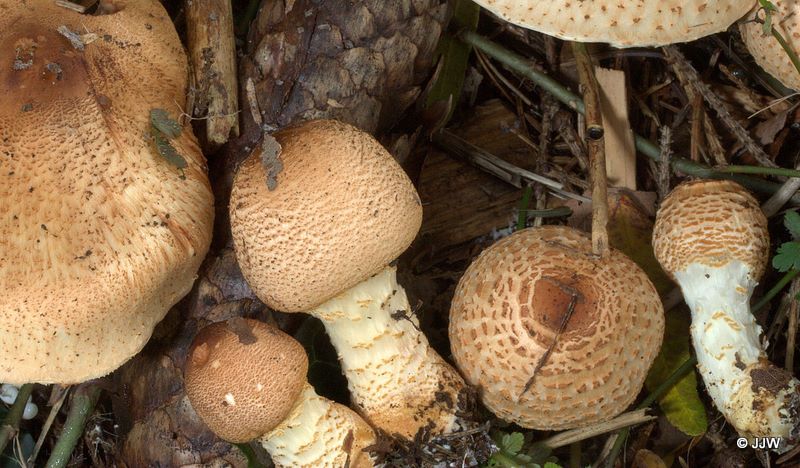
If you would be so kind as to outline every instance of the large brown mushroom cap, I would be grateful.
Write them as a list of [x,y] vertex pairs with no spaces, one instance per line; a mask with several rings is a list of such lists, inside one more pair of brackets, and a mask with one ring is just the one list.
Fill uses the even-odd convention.
[[[638,395],[648,370],[660,348],[664,326],[663,309],[657,292],[645,273],[627,257],[613,249],[606,259],[593,255],[590,239],[578,231],[564,227],[550,226],[519,231],[489,247],[468,268],[457,287],[451,309],[449,334],[454,358],[468,382],[478,387],[484,404],[500,418],[529,428],[553,430],[582,426],[610,418],[622,412]],[[557,333],[570,307],[573,311],[562,334]],[[552,352],[542,364],[542,358],[552,346]],[[522,390],[536,373],[529,390]]]
[[755,2],[744,0],[646,0],[621,1],[600,0],[476,0],[477,3],[505,20],[517,25],[563,39],[585,42],[606,42],[616,47],[657,46],[694,40],[726,29],[750,10]]
[[271,431],[289,415],[305,385],[308,361],[304,348],[297,341],[273,326],[255,320],[238,318],[231,321],[214,323],[202,329],[193,342],[185,368],[185,381],[186,391],[194,409],[210,429],[224,440],[236,443],[242,443],[256,439]]
[[119,12],[104,16],[87,16],[56,6],[52,0],[0,1],[0,168],[0,381],[76,383],[111,372],[145,346],[157,321],[189,290],[210,242],[214,202],[207,178],[204,160],[188,125],[172,143],[187,162],[185,176],[155,151],[148,135],[150,109],[167,108],[175,118],[185,99],[187,65],[180,41],[166,12],[157,0],[132,0]]
[[277,176],[277,185],[273,191],[267,187],[267,175],[261,161],[261,150],[257,149],[241,165],[235,179],[230,204],[232,232],[238,261],[249,284],[263,301],[275,309],[292,312],[309,310],[375,274],[397,257],[411,244],[421,224],[422,210],[417,193],[407,176],[386,150],[371,136],[349,125],[329,120],[308,122],[279,131],[274,136],[280,144],[283,169]]
[[[743,21],[740,27],[743,39],[748,49],[756,61],[761,67],[788,87],[795,90],[800,90],[800,74],[784,50],[771,34],[764,35],[762,24],[754,21]],[[771,0],[778,10],[773,16],[772,26],[781,33],[792,49],[797,51],[800,46],[800,8],[800,2],[793,0]]]
[[653,232],[653,246],[658,260],[669,275],[684,270],[692,263],[700,263],[710,266],[721,266],[738,259],[751,268],[753,278],[757,280],[763,275],[769,255],[769,238],[767,221],[756,199],[740,185],[732,181],[716,180],[697,180],[679,185],[665,198],[658,212]]

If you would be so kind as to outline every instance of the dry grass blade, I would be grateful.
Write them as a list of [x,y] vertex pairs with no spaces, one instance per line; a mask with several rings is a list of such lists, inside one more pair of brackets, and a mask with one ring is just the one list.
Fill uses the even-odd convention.
[[543,444],[553,449],[564,446],[600,435],[631,426],[636,425],[656,419],[658,417],[647,414],[648,408],[623,413],[612,420],[600,423],[587,427],[574,429],[562,432],[542,441]]

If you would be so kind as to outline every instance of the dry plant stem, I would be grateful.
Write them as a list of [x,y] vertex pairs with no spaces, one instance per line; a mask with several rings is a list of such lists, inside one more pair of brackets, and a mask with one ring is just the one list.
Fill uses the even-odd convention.
[[81,439],[87,422],[93,412],[101,392],[100,386],[95,382],[80,384],[73,394],[70,403],[70,407],[64,427],[56,443],[46,464],[46,468],[62,468],[67,466],[77,442]]
[[790,178],[765,202],[761,206],[762,210],[767,217],[771,217],[775,215],[798,190],[800,190],[800,178]]
[[793,371],[794,365],[794,360],[796,337],[798,326],[798,300],[796,296],[800,287],[800,282],[796,278],[792,283],[792,287],[790,288],[789,297],[790,302],[788,314],[789,316],[789,321],[787,329],[787,337],[786,352],[785,367],[789,372]]
[[14,403],[7,414],[0,428],[0,453],[2,453],[9,441],[13,439],[17,434],[24,410],[28,400],[32,392],[33,388],[33,384],[25,384],[20,387]]
[[473,164],[518,188],[522,188],[528,183],[536,182],[548,187],[561,196],[585,202],[590,200],[586,197],[563,190],[563,184],[511,164],[464,140],[452,132],[445,129],[435,133],[432,137],[433,142],[447,150],[464,158]]
[[217,147],[227,142],[230,137],[239,136],[238,97],[238,86],[236,70],[236,52],[234,39],[232,5],[230,0],[187,0],[186,5],[186,13],[188,48],[191,65],[194,109],[189,111],[193,117],[198,109],[208,116],[205,120],[206,139],[212,147]]
[[607,226],[608,220],[607,179],[604,146],[604,135],[598,85],[594,73],[594,68],[585,45],[578,42],[571,42],[584,95],[585,111],[587,131],[587,144],[589,152],[590,168],[590,175],[592,186],[592,236],[593,254],[603,256],[608,255],[609,249]]
[[720,119],[740,142],[761,165],[768,167],[777,167],[758,144],[753,140],[747,132],[730,114],[722,100],[715,94],[708,87],[701,79],[697,72],[676,46],[663,46],[664,54],[672,63],[677,75],[682,75],[716,112]]
[[[583,102],[577,95],[552,78],[540,71],[533,62],[474,32],[468,31],[461,31],[458,37],[465,42],[482,51],[487,55],[501,62],[510,69],[528,78],[535,84],[556,97],[559,101],[580,113],[584,112]],[[685,158],[676,157],[670,162],[673,170],[682,172],[692,176],[704,178],[733,180],[756,192],[770,194],[774,194],[781,185],[760,179],[737,174],[728,174],[722,173],[702,164],[695,163]],[[658,146],[641,135],[635,134],[636,149],[646,156],[655,160],[659,159],[660,150]],[[800,195],[795,194],[791,199],[793,203],[800,204]]]
[[658,418],[655,416],[646,414],[648,408],[643,408],[624,413],[609,421],[604,422],[587,427],[574,429],[562,432],[542,441],[543,444],[552,449],[557,448],[604,434],[613,431],[619,430],[629,426],[636,425],[653,420]]
[[[35,462],[43,444],[47,437],[50,429],[64,402],[69,392],[69,386],[61,391],[61,396],[55,401],[41,430],[33,451],[27,461],[30,466],[35,466]],[[54,389],[59,386],[57,386],[50,387]]]

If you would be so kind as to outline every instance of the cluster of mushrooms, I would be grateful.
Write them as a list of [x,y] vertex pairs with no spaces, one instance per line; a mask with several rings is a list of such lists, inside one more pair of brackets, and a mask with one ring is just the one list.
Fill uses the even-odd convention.
[[[410,439],[422,430],[443,434],[471,427],[461,411],[469,386],[476,387],[485,406],[501,418],[527,428],[553,430],[584,426],[615,417],[633,402],[660,347],[664,328],[663,305],[647,275],[620,251],[596,256],[586,234],[559,225],[520,230],[492,245],[473,262],[459,282],[452,303],[449,332],[456,369],[431,348],[397,279],[393,261],[409,247],[422,223],[422,205],[411,182],[389,153],[372,136],[337,121],[317,120],[276,131],[282,166],[273,183],[258,146],[237,170],[229,207],[236,256],[248,283],[263,302],[277,311],[309,313],[321,320],[337,352],[351,393],[353,410],[317,395],[306,379],[308,359],[299,343],[271,325],[243,318],[213,324],[198,332],[185,369],[186,391],[200,418],[221,437],[235,443],[259,439],[279,466],[370,467],[376,463],[366,448],[376,444],[376,429]],[[108,15],[83,16],[57,8],[52,0],[0,1],[2,41],[0,87],[5,104],[0,111],[0,313],[0,382],[73,384],[109,374],[141,349],[167,311],[189,291],[211,242],[213,202],[204,159],[189,125],[180,126],[168,142],[179,156],[161,154],[150,112],[184,105],[188,64],[170,19],[157,0],[136,0]],[[696,181],[680,185],[664,200],[656,220],[653,243],[660,264],[681,287],[693,317],[691,330],[700,373],[716,406],[739,433],[747,437],[779,436],[783,452],[798,442],[799,380],[768,362],[748,300],[765,268],[770,248],[766,220],[755,199],[733,181]],[[617,46],[652,45],[689,40],[724,29],[752,10],[751,2],[729,1],[563,1],[526,3],[509,0],[480,0],[481,4],[512,22],[567,39],[608,42]],[[751,22],[741,28],[757,59],[791,86],[800,88],[796,76]],[[797,3],[780,1],[777,28],[795,27],[797,8]],[[146,73],[160,86],[139,79]]]

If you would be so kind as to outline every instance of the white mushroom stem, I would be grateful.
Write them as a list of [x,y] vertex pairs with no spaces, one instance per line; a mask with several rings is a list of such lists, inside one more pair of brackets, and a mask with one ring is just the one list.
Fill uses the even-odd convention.
[[780,451],[785,451],[793,445],[797,435],[798,387],[800,383],[787,372],[770,364],[759,338],[761,330],[750,310],[749,301],[756,283],[752,278],[750,267],[740,261],[732,261],[723,266],[716,267],[695,263],[690,264],[685,270],[674,273],[692,313],[691,333],[698,361],[698,369],[716,406],[741,435],[748,437],[779,437],[783,439]]
[[389,432],[412,437],[431,420],[436,430],[446,432],[456,428],[458,395],[464,384],[460,377],[430,346],[409,304],[405,291],[397,282],[395,267],[386,267],[379,273],[319,306],[310,313],[322,320],[339,357],[354,403],[365,418],[375,426]]
[[[345,466],[356,467],[369,467],[373,466],[368,453],[361,451],[364,447],[374,444],[373,432],[352,410],[318,395],[310,385],[306,384],[292,411],[282,423],[261,438],[260,442],[278,467],[305,467],[336,468]],[[357,457],[356,461],[350,458]]]

